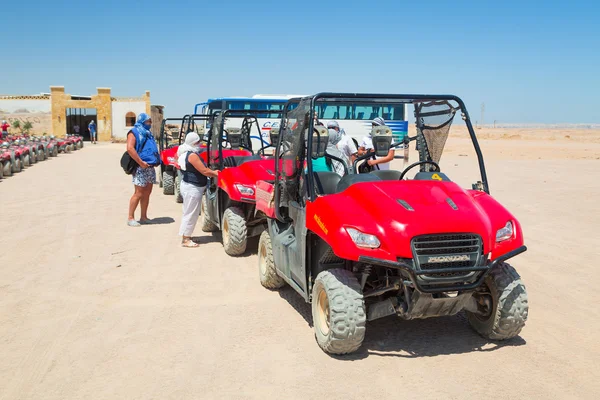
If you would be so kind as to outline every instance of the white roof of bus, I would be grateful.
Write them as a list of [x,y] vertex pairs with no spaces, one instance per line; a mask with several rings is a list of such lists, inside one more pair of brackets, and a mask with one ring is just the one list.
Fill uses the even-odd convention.
[[274,94],[257,94],[253,96],[252,97],[252,98],[261,99],[290,99],[300,97],[306,97],[306,95],[294,95]]

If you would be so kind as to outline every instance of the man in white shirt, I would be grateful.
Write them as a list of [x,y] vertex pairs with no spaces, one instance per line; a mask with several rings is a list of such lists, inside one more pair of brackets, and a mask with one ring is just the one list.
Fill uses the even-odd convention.
[[[390,149],[388,153],[385,157],[376,157],[376,159],[369,159],[367,162],[369,166],[373,167],[374,170],[390,170],[390,163],[394,158],[394,149]],[[362,155],[369,151],[373,151],[374,147],[372,141],[370,133],[368,136],[363,137],[362,142],[359,148],[359,155]],[[372,122],[372,127],[379,126],[385,126],[385,122],[381,117],[376,117]]]
[[350,137],[346,135],[344,131],[340,129],[339,125],[337,121],[330,121],[327,125],[327,129],[332,129],[341,134],[341,139],[337,142],[336,146],[346,158],[346,163],[350,168],[357,156],[358,150],[354,142]]

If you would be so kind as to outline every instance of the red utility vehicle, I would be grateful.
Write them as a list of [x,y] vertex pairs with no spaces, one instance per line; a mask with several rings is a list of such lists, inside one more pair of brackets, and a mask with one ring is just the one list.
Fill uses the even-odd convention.
[[[179,146],[184,142],[186,133],[194,131],[202,138],[204,137],[204,124],[197,124],[197,121],[209,121],[211,116],[202,114],[194,114],[192,115],[186,115],[182,118],[171,118],[163,119],[161,126],[159,141],[159,148],[161,165],[159,177],[160,185],[163,189],[163,194],[167,195],[171,195],[175,194],[175,199],[178,204],[183,202],[180,192],[181,173],[179,171],[179,166],[177,160],[177,153]],[[177,142],[171,142],[172,136],[167,133],[167,124],[179,124],[179,129]],[[206,148],[206,143],[201,146]]]
[[[274,178],[275,162],[273,158],[265,156],[265,150],[269,145],[263,147],[255,153],[252,147],[252,138],[261,139],[260,125],[256,116],[265,110],[226,110],[215,118],[208,136],[208,147],[205,153],[207,166],[220,171],[218,181],[210,178],[202,203],[202,228],[204,232],[221,230],[224,249],[228,255],[236,256],[245,253],[248,237],[259,236],[266,227],[266,216],[255,208],[255,198],[256,182]],[[226,122],[231,119],[242,119],[241,128],[226,127]],[[276,142],[278,135],[278,130],[271,130],[271,141]],[[269,111],[269,113],[281,115],[281,111]],[[252,136],[252,129],[256,127],[256,134]]]
[[[303,99],[295,110],[286,109],[281,125],[281,133],[276,151],[275,178],[257,183],[257,209],[268,215],[268,229],[262,233],[259,244],[259,273],[261,285],[274,290],[287,283],[311,304],[316,341],[325,352],[336,354],[350,353],[360,349],[368,322],[391,314],[407,320],[452,315],[465,311],[469,324],[486,339],[502,340],[517,336],[525,324],[529,312],[526,289],[517,272],[506,261],[526,250],[520,224],[512,214],[490,195],[482,154],[464,102],[456,96],[347,94],[324,93]],[[314,110],[321,103],[354,103],[393,103],[413,105],[415,111],[417,140],[420,160],[401,171],[390,170],[340,176],[333,172],[315,172],[312,160],[326,156],[327,131],[313,127]],[[459,112],[466,123],[477,157],[481,179],[470,189],[463,189],[442,172],[439,163],[454,117]],[[374,128],[371,135],[378,156],[386,155],[392,142],[391,130],[385,126]],[[406,179],[415,168],[419,170],[412,179]]]

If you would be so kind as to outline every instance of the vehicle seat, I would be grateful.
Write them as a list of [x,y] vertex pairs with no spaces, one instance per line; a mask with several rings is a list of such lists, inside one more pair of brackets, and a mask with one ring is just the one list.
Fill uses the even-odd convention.
[[341,192],[345,190],[352,185],[356,183],[378,181],[382,180],[376,175],[370,174],[351,174],[345,176],[341,179],[337,185],[337,193]]
[[333,194],[337,192],[336,190],[341,179],[342,179],[337,173],[329,171],[324,171],[320,172],[314,172],[315,184],[315,189],[318,195],[324,195]]
[[385,181],[398,180],[401,174],[401,171],[391,170],[376,170],[369,173],[376,176]]
[[256,154],[257,155],[245,156],[231,156],[224,159],[223,162],[224,167],[236,167],[248,161],[259,160],[261,159],[260,155]]

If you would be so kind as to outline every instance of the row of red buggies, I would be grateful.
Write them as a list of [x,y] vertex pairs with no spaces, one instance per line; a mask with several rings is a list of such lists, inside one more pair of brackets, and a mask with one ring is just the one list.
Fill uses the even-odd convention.
[[2,139],[0,146],[0,178],[10,176],[37,162],[43,161],[51,157],[56,157],[60,153],[68,153],[83,148],[83,137],[79,135],[68,135],[63,138],[57,138],[52,135],[48,136],[13,135]]

